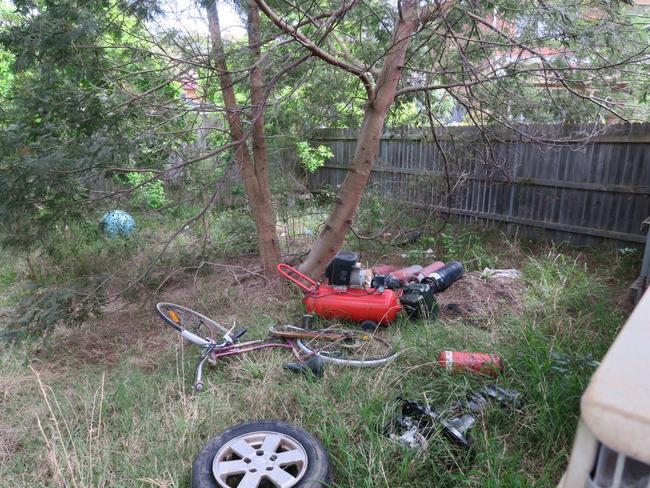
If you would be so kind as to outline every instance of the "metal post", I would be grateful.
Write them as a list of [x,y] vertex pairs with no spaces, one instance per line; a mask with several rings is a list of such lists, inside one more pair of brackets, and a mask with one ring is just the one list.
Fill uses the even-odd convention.
[[641,223],[641,230],[647,233],[644,254],[641,269],[641,273],[638,281],[639,285],[636,291],[636,296],[634,302],[638,303],[646,289],[650,284],[650,216]]

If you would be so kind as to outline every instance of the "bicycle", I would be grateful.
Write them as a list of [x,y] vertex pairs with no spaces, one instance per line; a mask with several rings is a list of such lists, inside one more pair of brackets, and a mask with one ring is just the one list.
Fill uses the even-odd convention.
[[[373,367],[388,363],[396,358],[399,354],[390,343],[372,333],[348,330],[331,327],[323,329],[311,329],[288,325],[271,326],[267,338],[241,342],[237,342],[248,330],[243,328],[233,333],[234,327],[230,329],[198,312],[179,305],[167,302],[158,302],[156,306],[156,311],[163,321],[177,331],[185,339],[203,349],[196,366],[194,388],[199,392],[205,387],[202,379],[205,362],[216,364],[218,359],[264,349],[286,349],[291,350],[298,363],[284,364],[285,369],[303,372],[310,371],[318,376],[322,376],[322,362],[357,367]],[[223,340],[219,343],[213,338],[222,334]]]

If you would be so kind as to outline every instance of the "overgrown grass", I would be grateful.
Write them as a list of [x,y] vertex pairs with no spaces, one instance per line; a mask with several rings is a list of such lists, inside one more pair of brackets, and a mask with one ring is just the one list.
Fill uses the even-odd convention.
[[[79,351],[58,349],[56,336],[7,348],[0,354],[0,432],[0,486],[51,487],[61,486],[188,487],[192,460],[206,439],[236,422],[266,418],[281,418],[301,425],[318,436],[328,448],[334,468],[334,486],[375,487],[554,487],[566,465],[579,410],[579,399],[593,370],[576,366],[565,374],[552,370],[554,350],[578,356],[591,354],[598,360],[608,348],[626,315],[612,304],[624,284],[611,278],[618,273],[625,279],[631,275],[629,264],[607,250],[588,254],[561,248],[534,249],[470,232],[458,232],[452,227],[432,242],[417,243],[406,251],[424,251],[431,246],[437,257],[467,261],[469,269],[518,266],[527,285],[522,313],[477,321],[446,317],[434,323],[399,321],[383,332],[405,351],[399,360],[382,368],[360,370],[330,367],[321,382],[284,373],[280,365],[289,358],[281,352],[258,353],[225,361],[206,372],[207,390],[197,395],[191,389],[193,367],[197,351],[184,345],[151,313],[149,305],[133,309],[135,327],[121,330],[125,350],[111,366],[64,360],[78,355]],[[498,380],[500,385],[522,391],[525,401],[520,411],[509,411],[493,405],[471,432],[473,447],[470,454],[455,449],[443,436],[433,437],[426,452],[408,451],[383,435],[384,427],[392,418],[397,395],[429,402],[438,407],[463,398],[488,380],[473,375],[450,375],[434,363],[438,352],[445,349],[489,351],[503,355],[507,372]],[[273,317],[296,318],[300,309],[299,300],[267,300],[255,307],[236,303],[237,297],[212,288],[201,295],[200,305],[248,321],[250,337],[262,337]],[[79,333],[100,325],[91,321]],[[151,346],[150,335],[160,339]],[[72,254],[61,259],[75,261]]]

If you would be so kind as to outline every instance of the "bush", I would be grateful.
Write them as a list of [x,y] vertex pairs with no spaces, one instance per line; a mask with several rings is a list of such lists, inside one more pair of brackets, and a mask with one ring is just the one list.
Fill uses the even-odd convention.
[[317,147],[312,147],[307,141],[301,141],[296,144],[296,149],[298,161],[301,167],[309,174],[313,173],[320,168],[323,167],[326,161],[334,157],[334,155],[330,148],[320,145]]
[[126,173],[125,177],[128,185],[133,189],[133,198],[135,203],[141,205],[145,205],[150,208],[156,210],[162,208],[168,202],[162,181],[157,179],[143,183],[155,176],[150,172],[132,172]]
[[214,229],[212,235],[220,253],[230,254],[233,253],[239,254],[252,252],[256,250],[256,228],[255,223],[247,209],[240,208],[221,211],[214,220]]

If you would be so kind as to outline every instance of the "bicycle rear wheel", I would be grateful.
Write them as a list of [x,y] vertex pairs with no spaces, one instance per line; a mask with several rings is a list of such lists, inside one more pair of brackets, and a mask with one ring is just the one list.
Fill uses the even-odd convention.
[[308,330],[293,326],[287,325],[285,326],[277,326],[270,329],[271,334],[288,339],[294,339],[302,352],[309,355],[318,355],[326,362],[357,367],[371,367],[385,364],[395,359],[399,353],[389,342],[373,333],[333,328],[314,330]]
[[201,314],[186,307],[167,302],[160,302],[156,304],[156,311],[165,322],[180,333],[186,339],[198,345],[206,345],[210,343],[209,339],[213,339],[224,335],[229,332],[228,328]]

